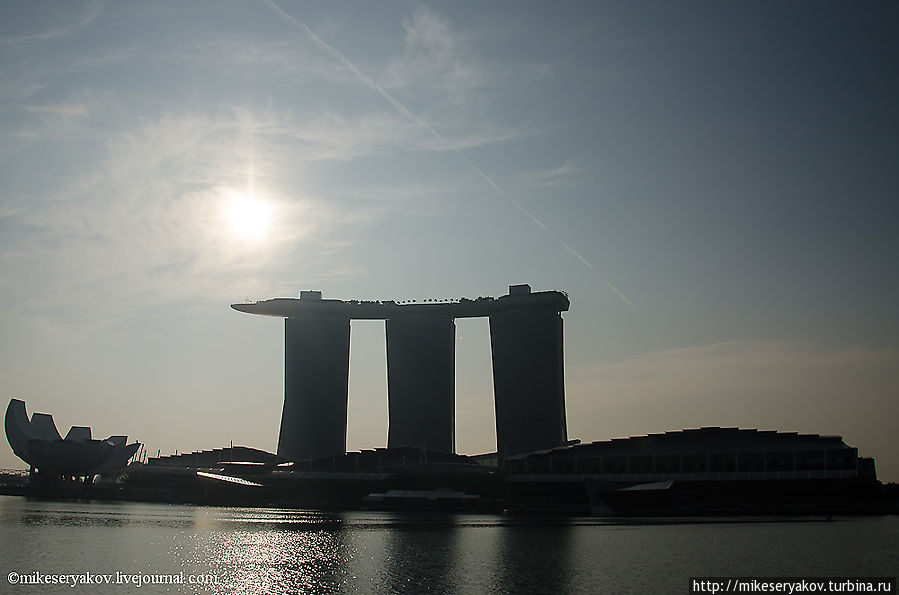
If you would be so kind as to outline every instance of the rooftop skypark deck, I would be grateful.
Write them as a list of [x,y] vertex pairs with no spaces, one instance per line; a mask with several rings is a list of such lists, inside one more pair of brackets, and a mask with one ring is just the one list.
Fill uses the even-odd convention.
[[384,301],[371,301],[323,299],[319,291],[302,291],[299,298],[280,297],[248,303],[231,304],[232,309],[252,314],[286,317],[310,313],[341,314],[353,319],[385,319],[406,315],[435,315],[455,318],[484,317],[495,313],[520,309],[551,308],[559,312],[568,311],[570,303],[566,294],[559,291],[531,292],[528,285],[510,286],[510,294],[498,298],[482,297],[475,299],[462,298],[456,301],[397,302],[392,300]]

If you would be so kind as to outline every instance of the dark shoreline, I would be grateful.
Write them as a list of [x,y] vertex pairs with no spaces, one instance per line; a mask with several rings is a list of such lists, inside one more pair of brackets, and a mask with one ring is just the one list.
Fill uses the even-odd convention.
[[352,478],[345,475],[339,479],[286,479],[247,486],[182,474],[175,478],[163,476],[141,481],[80,483],[50,486],[30,485],[24,476],[19,483],[0,483],[0,494],[49,501],[116,501],[209,506],[308,509],[328,511],[382,511],[493,514],[503,514],[509,518],[578,517],[629,519],[690,519],[699,522],[713,522],[715,518],[738,518],[750,523],[752,518],[783,520],[791,518],[818,521],[836,516],[899,514],[896,484],[883,485],[876,481],[826,482],[812,480],[785,482],[684,482],[664,490],[637,493],[609,488],[591,491],[584,483],[572,483],[559,490],[559,484],[511,482],[502,477],[482,478],[476,485],[469,481],[463,487],[434,489],[429,485],[416,486],[414,480]]

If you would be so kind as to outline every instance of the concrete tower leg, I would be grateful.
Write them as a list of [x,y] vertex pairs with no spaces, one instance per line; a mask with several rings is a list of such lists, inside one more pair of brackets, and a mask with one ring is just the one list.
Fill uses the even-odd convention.
[[564,368],[562,318],[558,311],[549,309],[521,309],[491,314],[489,318],[492,356],[497,439],[497,450],[501,458],[521,453],[557,447],[567,442],[567,431],[564,394]]
[[279,460],[297,460],[341,455],[345,454],[346,442],[350,325],[348,317],[344,315],[303,314],[285,319],[285,394],[277,453]]
[[453,453],[455,446],[454,425],[454,407],[455,323],[452,317],[431,315],[407,315],[388,319],[386,323],[387,345],[389,417],[388,448],[404,446],[419,447]]

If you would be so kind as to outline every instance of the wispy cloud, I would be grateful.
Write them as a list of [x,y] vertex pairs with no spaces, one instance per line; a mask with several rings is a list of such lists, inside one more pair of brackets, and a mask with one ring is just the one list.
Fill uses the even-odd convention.
[[[13,157],[34,159],[38,153],[68,150],[57,140],[78,139],[79,155],[65,154],[68,172],[57,171],[41,186],[19,182],[23,191],[7,191],[3,197],[6,233],[0,243],[4,268],[12,272],[0,284],[11,295],[35,295],[26,308],[51,311],[75,297],[121,295],[125,288],[147,303],[234,291],[234,283],[251,284],[250,269],[263,266],[274,272],[302,247],[315,247],[303,261],[307,269],[290,273],[308,277],[344,270],[339,253],[359,237],[358,231],[390,213],[433,215],[445,209],[444,197],[457,195],[472,180],[416,181],[410,176],[396,183],[367,184],[351,177],[320,187],[303,178],[303,170],[321,172],[322,161],[336,169],[344,162],[424,151],[450,153],[591,271],[591,263],[465,155],[463,150],[520,138],[529,130],[499,128],[486,122],[448,138],[301,23],[270,2],[265,4],[300,33],[297,50],[277,41],[219,37],[197,38],[142,58],[138,45],[112,51],[117,60],[92,62],[88,53],[73,56],[85,70],[101,69],[132,59],[137,67],[159,68],[179,54],[199,70],[238,68],[250,73],[261,64],[273,66],[275,76],[294,91],[314,81],[323,94],[303,103],[280,109],[273,106],[189,103],[170,108],[144,103],[138,90],[123,86],[58,88],[6,104],[24,116],[11,121],[8,133],[19,141],[0,145],[0,150]],[[427,67],[414,59],[417,51],[445,73],[437,77],[469,89],[479,84],[472,70],[463,77],[461,64],[471,61],[464,43],[437,14],[419,6],[405,22],[406,52],[393,62],[394,84],[401,84],[400,74]],[[281,210],[265,250],[241,250],[224,231],[218,207],[229,190],[248,187],[251,180]],[[329,98],[335,84],[354,84],[359,92],[361,83],[387,104],[373,110],[370,103],[332,106]],[[53,86],[56,70],[28,74],[37,90],[44,81]],[[630,307],[636,306],[609,282],[605,282]]]
[[[102,135],[93,134],[80,114],[115,110],[115,96],[92,96],[90,108],[74,103],[35,104],[25,111],[41,118],[75,118],[71,126],[81,127],[85,153],[100,153],[101,159],[84,159],[81,171],[74,177],[53,176],[55,189],[3,196],[4,236],[1,241],[3,269],[10,272],[0,283],[7,295],[35,296],[18,304],[32,311],[55,311],[80,295],[89,302],[135,291],[141,303],[155,303],[234,291],[234,283],[254,284],[251,271],[265,265],[275,271],[302,246],[314,246],[303,260],[304,269],[292,271],[308,280],[348,270],[340,253],[360,237],[356,231],[391,213],[432,213],[441,206],[438,198],[453,189],[448,180],[444,187],[409,182],[388,186],[331,185],[326,196],[296,186],[297,175],[312,164],[324,161],[340,162],[392,151],[431,150],[429,137],[413,123],[386,112],[347,117],[332,112],[295,114],[272,109],[222,108],[210,113],[189,111],[140,118],[136,127],[104,130]],[[245,189],[251,181],[279,209],[265,249],[245,250],[227,234],[219,208],[228,189]],[[43,121],[30,124],[31,140],[43,142],[58,135],[58,125]],[[253,286],[238,293],[263,294],[272,288]],[[357,202],[333,200],[342,196]],[[90,319],[90,311],[76,317]]]
[[19,118],[12,129],[5,131],[9,136],[24,140],[42,140],[57,139],[71,135],[74,131],[79,132],[85,130],[77,121],[89,115],[88,107],[83,102],[73,101],[66,101],[49,104],[29,105],[24,106],[23,111],[28,115]]
[[476,60],[465,39],[452,29],[451,24],[439,15],[423,5],[416,5],[410,18],[403,19],[402,24],[405,34],[405,47],[402,55],[391,60],[383,75],[383,86],[396,90],[409,87],[428,88],[439,91],[442,96],[437,100],[442,103],[448,99],[457,104],[463,103],[470,91],[482,86],[484,77],[476,64]]
[[554,168],[535,171],[527,174],[527,181],[534,186],[541,188],[548,188],[571,185],[573,179],[587,171],[583,167],[569,161],[559,166]]
[[445,209],[445,202],[447,198],[452,196],[459,191],[448,182],[444,184],[413,182],[408,182],[395,185],[370,185],[355,187],[342,192],[343,196],[353,198],[365,203],[376,203],[380,211],[386,207],[394,212],[422,215],[433,215]]
[[[29,42],[47,41],[68,35],[91,24],[99,15],[103,8],[103,1],[96,0],[87,3],[78,14],[71,16],[68,22],[58,25],[52,25],[38,31],[16,35],[0,36],[0,43],[8,45],[16,45]],[[65,15],[65,10],[53,10],[48,20],[51,20],[59,14]],[[66,6],[72,6],[76,3],[71,3]]]
[[[352,226],[354,217],[311,195],[285,194],[283,189],[260,186],[276,210],[276,223],[263,247],[243,246],[229,231],[223,212],[227,192],[246,188],[247,162],[245,121],[232,113],[215,117],[188,115],[170,116],[145,122],[141,128],[113,138],[108,142],[108,157],[50,195],[26,197],[7,206],[7,226],[27,228],[30,233],[7,236],[3,242],[4,270],[24,272],[3,277],[4,295],[32,296],[20,306],[36,311],[56,308],[79,297],[84,301],[136,292],[142,303],[162,302],[202,295],[217,295],[248,271],[276,261],[285,247],[315,242],[323,252],[329,232],[335,225]],[[312,269],[318,260],[311,257],[305,261]]]
[[62,116],[66,117],[81,116],[85,115],[87,111],[86,107],[82,104],[54,104],[50,105],[36,105],[25,107],[28,112],[39,114],[46,114],[54,116]]
[[163,50],[155,49],[153,60],[158,64],[185,64],[231,76],[257,75],[260,69],[264,69],[266,79],[283,80],[286,84],[315,81],[329,87],[340,87],[347,84],[358,85],[358,79],[352,74],[341,69],[335,69],[332,60],[318,52],[312,51],[314,44],[295,39],[267,39],[256,36],[213,33],[200,38],[174,40]]
[[[459,150],[451,148],[451,143],[424,119],[413,112],[369,76],[362,72],[337,49],[324,42],[306,24],[290,15],[271,0],[261,0],[267,5],[281,18],[289,24],[307,35],[321,48],[334,57],[335,61],[350,71],[362,82],[392,105],[399,113],[428,132],[438,141],[452,150],[456,156],[498,194],[506,199],[542,230],[558,241],[561,246],[591,271],[595,272],[593,265],[581,254],[560,238],[519,201],[506,192],[488,175]],[[431,33],[436,35],[435,47],[446,49],[445,28],[434,21],[430,14],[425,14],[425,18],[415,27],[407,26],[407,32],[415,43],[422,43],[422,37]],[[607,280],[602,279],[630,308],[636,310],[636,305]]]

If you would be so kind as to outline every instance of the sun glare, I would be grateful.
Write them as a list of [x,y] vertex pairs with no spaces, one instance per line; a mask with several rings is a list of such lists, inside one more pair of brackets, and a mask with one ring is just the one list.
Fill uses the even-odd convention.
[[232,232],[237,236],[247,241],[259,241],[265,238],[271,223],[271,208],[266,202],[252,195],[242,194],[236,194],[230,198],[227,208],[227,214],[231,227]]

